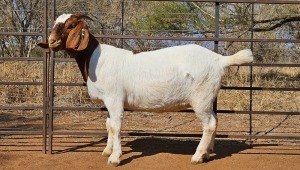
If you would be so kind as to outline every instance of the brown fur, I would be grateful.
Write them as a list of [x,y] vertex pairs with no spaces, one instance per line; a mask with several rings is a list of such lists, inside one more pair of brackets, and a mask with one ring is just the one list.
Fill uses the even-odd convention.
[[142,52],[138,50],[137,50],[132,50],[133,55],[134,54],[138,54]]
[[[71,56],[69,57],[75,58],[83,77],[83,78],[86,83],[88,76],[88,71],[90,58],[95,49],[99,44],[99,43],[94,36],[90,34],[88,28],[86,24],[82,19],[88,19],[93,20],[89,17],[84,15],[77,14],[75,15],[71,15],[69,19],[67,19],[65,23],[57,23],[52,29],[50,35],[51,39],[49,39],[48,43],[38,43],[38,46],[45,48],[49,48],[53,50],[53,51],[64,50]],[[84,31],[84,36],[82,36],[82,31]]]

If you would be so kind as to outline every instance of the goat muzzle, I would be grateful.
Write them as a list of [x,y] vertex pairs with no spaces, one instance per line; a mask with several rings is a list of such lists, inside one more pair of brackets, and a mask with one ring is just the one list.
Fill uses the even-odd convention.
[[53,50],[54,50],[61,45],[61,41],[62,40],[58,39],[49,38],[48,44],[49,42],[49,47]]

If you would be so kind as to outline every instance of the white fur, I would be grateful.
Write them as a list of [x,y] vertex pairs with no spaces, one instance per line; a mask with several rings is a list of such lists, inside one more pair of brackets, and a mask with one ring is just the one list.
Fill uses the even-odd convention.
[[122,116],[124,109],[161,112],[170,111],[177,111],[191,107],[202,121],[203,127],[203,136],[192,158],[192,163],[198,163],[202,162],[204,158],[208,158],[210,152],[213,148],[213,144],[217,125],[217,118],[212,109],[213,102],[220,88],[221,77],[226,66],[237,64],[242,64],[253,60],[252,52],[249,50],[243,50],[232,56],[222,56],[197,45],[188,45],[172,47],[154,51],[135,54],[129,51],[108,45],[100,44],[95,50],[90,60],[89,75],[87,83],[88,91],[91,98],[102,101],[109,111],[109,117],[107,120],[106,125],[108,132],[108,138],[107,145],[102,154],[109,156],[108,164],[118,165],[120,162],[119,158],[122,153],[121,149],[120,132]]
[[240,64],[252,62],[253,58],[254,57],[250,57],[248,56],[252,56],[252,51],[249,49],[245,49],[243,50],[242,50],[235,54],[231,56],[225,56],[223,57],[221,63],[222,61],[222,65],[223,63],[225,67],[228,66],[232,65],[233,62],[236,65],[240,65]]
[[54,24],[54,26],[58,23],[65,23],[67,19],[69,19],[72,14],[63,14],[59,16],[56,20]]

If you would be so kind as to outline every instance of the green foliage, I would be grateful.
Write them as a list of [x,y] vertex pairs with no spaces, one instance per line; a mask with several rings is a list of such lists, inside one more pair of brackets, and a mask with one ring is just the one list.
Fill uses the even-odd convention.
[[152,4],[148,11],[143,12],[137,15],[133,24],[136,30],[149,30],[150,34],[148,35],[167,36],[174,36],[178,35],[187,36],[206,36],[205,33],[212,33],[214,29],[214,23],[215,19],[213,15],[214,15],[214,5],[211,3],[201,3],[179,2],[167,2],[163,3]]
[[148,13],[146,13],[137,16],[135,21],[134,24],[135,25],[137,29],[144,30],[152,30],[154,34],[155,33],[162,30],[169,31],[180,32],[183,30],[187,30],[189,29],[189,25],[192,18],[187,18],[187,15],[183,15],[183,14],[187,14],[191,12],[189,8],[185,5],[182,3],[163,3],[165,4],[161,4],[154,7],[152,12]]

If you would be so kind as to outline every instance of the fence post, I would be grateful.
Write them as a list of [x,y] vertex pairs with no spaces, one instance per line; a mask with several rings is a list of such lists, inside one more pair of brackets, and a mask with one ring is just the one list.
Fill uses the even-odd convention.
[[[215,38],[219,38],[219,18],[220,4],[221,3],[217,2],[215,4]],[[214,40],[214,52],[218,53],[219,51],[219,46],[218,48],[219,42],[217,39],[215,42]],[[213,105],[213,110],[216,115],[217,113],[217,96],[216,98]]]
[[[122,11],[121,9],[122,14],[121,19],[121,34],[123,37],[124,33],[124,18],[125,8],[124,4],[125,6],[124,0],[122,0],[121,4],[122,6]],[[124,46],[124,40],[122,37],[121,42],[121,48],[125,47]]]
[[[250,69],[250,93],[249,95],[250,99],[249,103],[250,107],[249,110],[250,110],[249,115],[249,127],[250,143],[251,141],[253,129],[252,124],[252,117],[253,105],[252,101],[253,103],[253,87],[252,89],[253,85],[253,66],[251,62]],[[255,38],[254,37],[253,29],[254,27],[254,3],[251,3],[251,39]],[[251,41],[250,46],[251,51],[253,51],[253,41]]]
[[[44,50],[43,58],[44,56],[43,65],[43,120],[42,145],[42,152],[45,153],[46,153],[47,139],[47,134],[48,116],[48,105],[49,101],[48,88],[48,69],[49,53],[49,49],[48,51]],[[48,12],[48,0],[44,0],[43,3],[44,8],[43,21],[43,30],[44,34],[43,37],[43,41],[47,41],[47,36],[48,36],[47,32],[48,24],[47,26]]]
[[[51,52],[50,59],[50,65],[49,72],[50,70],[49,83],[49,119],[48,136],[48,153],[51,154],[52,154],[53,144],[53,106],[54,98],[53,100],[54,94],[54,63],[55,65],[54,61],[55,53],[53,52]],[[55,18],[56,8],[56,0],[52,0],[52,13],[51,18],[54,23]]]

